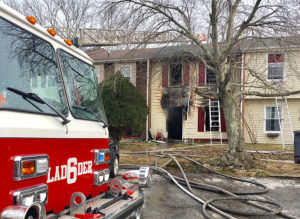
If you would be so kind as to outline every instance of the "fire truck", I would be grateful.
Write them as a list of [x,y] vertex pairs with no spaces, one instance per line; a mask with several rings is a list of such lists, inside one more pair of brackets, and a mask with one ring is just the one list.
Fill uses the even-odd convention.
[[133,178],[138,178],[133,186],[125,187],[123,182],[117,178],[111,179],[109,167],[110,158],[108,125],[98,88],[92,60],[83,51],[73,46],[71,40],[58,37],[54,29],[46,29],[37,24],[36,18],[29,16],[24,16],[0,2],[0,145],[1,149],[0,156],[1,174],[0,186],[0,214],[2,219],[91,218],[124,218],[128,216],[139,217],[144,198],[140,188],[148,178],[149,168],[141,168]]

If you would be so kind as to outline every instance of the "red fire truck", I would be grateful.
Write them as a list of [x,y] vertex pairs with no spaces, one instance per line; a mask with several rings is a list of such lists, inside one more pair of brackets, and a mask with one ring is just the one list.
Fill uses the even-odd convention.
[[29,16],[25,17],[0,2],[0,144],[1,149],[0,156],[1,174],[0,186],[0,209],[1,219],[88,218],[124,218],[134,212],[137,217],[143,202],[143,195],[138,188],[121,193],[122,182],[117,179],[109,180],[110,173],[108,164],[110,160],[109,142],[107,122],[101,99],[96,85],[93,61],[85,53],[72,45],[72,41],[58,37],[53,29],[45,29],[36,23],[36,18]]

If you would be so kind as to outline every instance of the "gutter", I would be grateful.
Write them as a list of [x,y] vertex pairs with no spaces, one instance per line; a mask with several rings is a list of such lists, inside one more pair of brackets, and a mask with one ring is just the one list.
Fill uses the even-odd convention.
[[123,59],[111,59],[98,61],[94,61],[94,64],[101,64],[115,62],[127,62],[140,61],[147,60],[150,58],[145,57],[147,58],[139,58]]
[[[241,73],[242,85],[242,89],[244,92],[245,88],[245,53],[243,50],[242,55],[242,64],[241,69],[242,69]],[[242,123],[242,132],[244,138],[246,136],[243,134],[245,134],[244,130],[245,126],[243,119],[244,119],[245,109],[245,95],[242,95],[241,102],[241,107],[240,111],[241,109],[242,119],[241,117]]]
[[[146,102],[148,109],[149,107],[149,82],[150,66],[150,60],[148,57],[147,62],[147,70],[146,85]],[[149,113],[146,118],[146,141],[148,141],[149,137],[148,130],[149,126],[148,128],[149,124]]]

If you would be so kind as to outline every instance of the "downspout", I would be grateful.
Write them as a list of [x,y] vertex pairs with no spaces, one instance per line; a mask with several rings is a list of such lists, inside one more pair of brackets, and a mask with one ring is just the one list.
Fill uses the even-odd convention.
[[[147,69],[146,84],[146,102],[148,109],[149,107],[149,82],[150,66],[150,60],[148,57],[147,62]],[[148,130],[149,126],[148,128],[149,123],[148,118],[149,120],[149,113],[146,118],[146,141],[150,140],[149,139],[149,132]]]
[[[245,55],[243,51],[242,54],[242,63],[241,70],[242,68],[241,75],[242,87],[242,91],[246,90],[245,89]],[[244,108],[245,102],[245,95],[242,95],[241,102],[241,112],[242,116],[241,120],[242,124],[242,132],[244,137],[244,130],[245,126],[244,121],[244,117],[245,109],[244,111],[245,106]]]

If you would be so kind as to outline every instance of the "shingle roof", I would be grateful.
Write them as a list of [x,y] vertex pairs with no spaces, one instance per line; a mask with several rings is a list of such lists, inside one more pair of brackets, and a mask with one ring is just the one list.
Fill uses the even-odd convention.
[[129,60],[144,59],[151,58],[153,53],[158,49],[156,48],[146,48],[144,49],[138,49],[128,50],[130,49],[122,50],[116,50],[108,52],[108,51],[100,49],[101,50],[87,52],[90,57],[95,60],[96,64],[98,62],[102,62],[123,61]]
[[[202,50],[197,46],[189,44],[191,45],[185,45],[167,46],[159,48],[150,48],[138,49],[128,50],[130,49],[122,50],[116,50],[108,52],[108,51],[101,49],[90,51],[87,52],[90,57],[95,60],[96,63],[107,62],[128,61],[132,60],[145,59],[158,59],[167,58],[182,57],[182,55],[186,55],[193,56],[193,53],[203,54],[203,50]],[[235,52],[240,51],[246,51],[266,49],[282,48],[293,47],[300,47],[300,36],[289,36],[291,37],[273,38],[255,39],[253,38],[244,40],[238,43],[234,50]],[[211,45],[207,43],[206,47],[211,47]]]
[[261,50],[267,49],[282,48],[282,49],[294,47],[300,47],[300,36],[289,36],[287,37],[278,37],[262,38],[258,38],[246,39],[242,41],[237,45],[238,49],[246,51],[249,50],[254,50],[263,49]]

